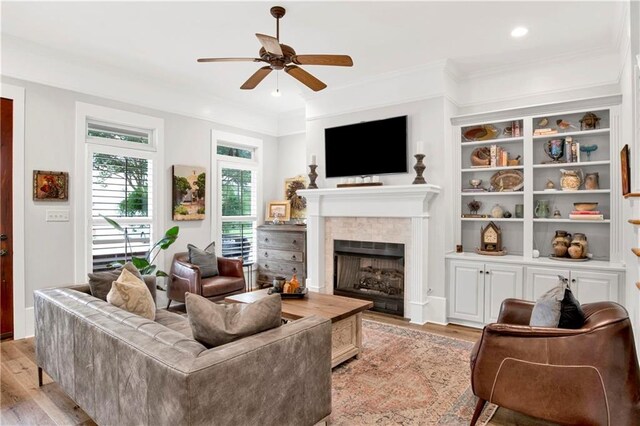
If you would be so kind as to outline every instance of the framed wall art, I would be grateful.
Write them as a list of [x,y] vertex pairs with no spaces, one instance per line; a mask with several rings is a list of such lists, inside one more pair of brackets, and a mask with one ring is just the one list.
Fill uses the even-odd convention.
[[624,196],[631,192],[631,183],[630,160],[630,153],[629,146],[625,145],[621,151],[620,156],[621,172],[622,194]]
[[291,208],[291,204],[289,200],[284,200],[282,201],[272,201],[267,204],[266,217],[266,221],[279,221],[284,222],[290,220]]
[[33,170],[33,201],[68,201],[68,192],[69,176],[67,172],[44,171],[38,170]]
[[174,221],[182,221],[205,220],[206,173],[206,169],[204,167],[175,165],[171,167],[173,172],[172,187],[172,216]]
[[291,207],[291,219],[302,219],[306,217],[306,200],[304,197],[297,195],[297,190],[306,189],[306,177],[301,175],[294,177],[285,179],[284,192],[284,196],[286,200],[290,201]]

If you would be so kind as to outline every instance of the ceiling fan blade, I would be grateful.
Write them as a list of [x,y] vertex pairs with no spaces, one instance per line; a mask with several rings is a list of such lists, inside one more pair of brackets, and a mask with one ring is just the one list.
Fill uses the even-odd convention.
[[199,62],[252,62],[259,62],[263,61],[262,59],[258,58],[200,58],[196,60]]
[[345,66],[349,67],[354,65],[351,57],[347,55],[327,55],[321,54],[319,55],[296,55],[292,57],[292,62],[299,65],[316,65],[339,66]]
[[257,70],[240,88],[246,90],[254,89],[272,70],[271,66],[266,66]]
[[262,34],[256,33],[256,36],[266,51],[271,54],[274,54],[279,56],[283,56],[282,50],[278,40],[274,37]]
[[301,68],[295,65],[285,66],[285,71],[293,77],[311,89],[315,91],[319,91],[327,87],[326,84],[321,81]]

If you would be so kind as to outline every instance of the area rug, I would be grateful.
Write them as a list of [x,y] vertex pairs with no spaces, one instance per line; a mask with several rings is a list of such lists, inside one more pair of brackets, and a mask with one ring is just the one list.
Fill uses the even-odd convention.
[[[470,389],[469,357],[473,344],[466,341],[364,319],[363,324],[363,339],[364,351],[361,357],[344,363],[333,370],[332,412],[330,421],[331,425],[468,425],[474,411],[476,400]],[[497,406],[486,407],[478,425],[486,424],[495,412]]]

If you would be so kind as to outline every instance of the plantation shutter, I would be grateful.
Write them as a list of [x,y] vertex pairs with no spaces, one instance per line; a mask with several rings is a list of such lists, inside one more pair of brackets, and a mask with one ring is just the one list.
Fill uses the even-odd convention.
[[255,229],[257,225],[257,173],[254,169],[239,167],[223,167],[221,171],[221,193],[222,215],[222,257],[242,257],[245,264],[255,262]]

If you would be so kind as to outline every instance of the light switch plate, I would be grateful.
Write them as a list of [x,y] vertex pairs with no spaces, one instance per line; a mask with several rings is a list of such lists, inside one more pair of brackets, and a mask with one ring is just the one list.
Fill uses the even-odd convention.
[[46,209],[46,222],[68,222],[70,217],[69,210],[67,209],[55,209],[57,210],[50,209]]

